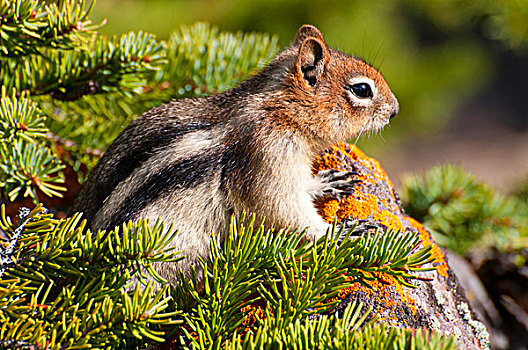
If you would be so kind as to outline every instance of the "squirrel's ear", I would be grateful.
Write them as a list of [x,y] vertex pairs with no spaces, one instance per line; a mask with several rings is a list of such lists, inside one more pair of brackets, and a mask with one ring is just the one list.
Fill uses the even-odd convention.
[[325,41],[322,34],[315,26],[309,25],[304,25],[299,29],[293,44],[295,46],[300,46],[303,41],[309,37],[312,37],[318,39],[322,42],[325,43]]
[[313,86],[316,84],[324,70],[328,59],[328,51],[325,43],[314,37],[307,37],[302,43],[299,49],[295,68],[298,79],[303,81],[307,85]]

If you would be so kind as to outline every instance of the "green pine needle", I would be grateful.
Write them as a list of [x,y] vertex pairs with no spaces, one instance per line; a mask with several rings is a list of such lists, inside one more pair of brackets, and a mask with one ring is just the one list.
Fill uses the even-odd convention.
[[[298,319],[285,328],[278,328],[271,319],[266,319],[256,332],[247,333],[244,337],[236,333],[224,347],[231,350],[292,348],[301,350],[322,349],[358,349],[378,350],[382,349],[393,350],[437,350],[448,350],[455,349],[454,338],[441,336],[437,333],[429,331],[419,331],[396,329],[370,321],[364,325],[365,318],[360,316],[368,314],[368,312],[363,312],[361,304],[351,303],[344,311],[340,320],[334,316],[323,316],[313,320],[302,321]],[[194,346],[193,349],[199,349],[204,347]]]
[[[2,261],[5,272],[0,278],[0,348],[4,341],[22,341],[28,344],[49,344],[50,349],[71,347],[109,348],[119,344],[151,341],[162,342],[167,333],[163,328],[178,325],[181,311],[171,310],[169,306],[171,299],[166,286],[154,290],[152,283],[138,284],[130,290],[125,289],[130,283],[130,278],[139,267],[145,269],[153,262],[173,262],[179,259],[171,249],[164,248],[177,232],[159,221],[150,227],[144,220],[123,226],[124,233],[131,241],[126,243],[112,232],[106,235],[101,232],[94,236],[86,229],[79,213],[68,219],[57,220],[38,206],[27,215],[21,225],[13,225],[5,215],[5,209],[2,204],[0,227],[12,241],[16,231],[20,234],[11,253],[3,249],[12,243],[0,241]],[[10,259],[3,259],[6,254]]]
[[174,91],[180,96],[201,96],[226,90],[232,87],[269,61],[277,51],[277,37],[258,33],[241,33],[220,32],[218,28],[204,23],[197,23],[191,26],[182,26],[172,34],[168,43],[168,52],[169,64],[154,78],[160,82],[169,81]]
[[461,168],[447,164],[446,165],[434,167],[422,176],[409,176],[403,180],[403,197],[405,201],[405,208],[407,212],[432,230],[440,244],[461,254],[465,254],[468,250],[493,246],[502,249],[514,246],[528,235],[528,205],[514,196],[506,196],[485,184],[477,181],[473,175]]
[[20,91],[25,90],[29,91],[31,95],[50,95],[56,99],[68,101],[76,100],[85,95],[120,91],[130,96],[130,92],[140,92],[142,87],[147,83],[146,76],[157,69],[164,63],[164,44],[157,42],[152,34],[131,32],[108,40],[102,36],[94,36],[82,47],[72,50],[43,49],[39,55],[33,55],[14,60],[0,60],[0,73],[3,85],[9,88],[15,88]]
[[[265,319],[278,329],[286,329],[296,322],[330,310],[339,302],[331,299],[342,289],[367,279],[367,272],[382,271],[395,277],[400,283],[411,286],[406,280],[416,278],[410,271],[423,269],[420,267],[431,260],[430,248],[416,249],[419,240],[413,233],[389,232],[385,238],[380,232],[371,237],[354,237],[353,229],[346,234],[334,228],[315,243],[303,239],[305,232],[282,230],[277,233],[261,224],[255,227],[255,216],[247,220],[233,218],[225,240],[221,241],[219,236],[212,236],[211,257],[201,263],[204,273],[203,292],[199,292],[198,283],[182,281],[174,287],[173,296],[178,306],[187,310],[185,335],[186,341],[196,348],[219,346],[243,329],[244,315],[243,310],[264,304]],[[383,236],[386,242],[379,244]]]
[[45,3],[41,1],[27,0],[0,0],[0,15],[2,22],[0,29],[0,57],[5,59],[32,54],[39,54],[42,47],[51,47],[59,49],[71,49],[86,41],[86,37],[101,25],[93,26],[87,16],[93,7],[94,0],[86,7],[87,1],[79,0],[69,0]]

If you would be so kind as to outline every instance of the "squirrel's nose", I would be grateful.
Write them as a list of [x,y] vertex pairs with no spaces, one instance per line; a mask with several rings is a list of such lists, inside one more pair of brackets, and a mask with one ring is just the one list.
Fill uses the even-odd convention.
[[390,116],[391,119],[395,117],[399,112],[399,105],[397,101],[395,104],[395,105],[394,109],[391,115]]

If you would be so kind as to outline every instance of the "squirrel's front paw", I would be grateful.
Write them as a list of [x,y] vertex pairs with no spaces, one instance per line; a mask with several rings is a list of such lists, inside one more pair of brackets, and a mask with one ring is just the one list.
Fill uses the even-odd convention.
[[341,199],[345,196],[353,193],[353,186],[357,183],[361,182],[361,180],[354,180],[352,177],[359,174],[357,172],[349,171],[340,171],[332,169],[324,170],[318,172],[315,178],[320,182],[321,186],[320,190],[313,196],[316,198],[330,196],[337,199]]

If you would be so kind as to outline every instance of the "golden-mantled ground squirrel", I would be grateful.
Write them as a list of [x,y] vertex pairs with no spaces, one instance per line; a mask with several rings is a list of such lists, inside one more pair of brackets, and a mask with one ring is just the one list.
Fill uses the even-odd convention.
[[[300,28],[292,45],[280,53],[260,72],[229,91],[209,97],[177,100],[148,111],[128,126],[116,139],[92,171],[77,200],[75,210],[84,213],[92,229],[110,229],[126,221],[141,218],[162,218],[180,228],[180,234],[170,243],[188,257],[177,265],[188,276],[197,258],[208,256],[211,233],[220,234],[226,232],[231,213],[250,212],[280,227],[308,227],[308,237],[312,239],[323,235],[329,226],[318,214],[313,202],[316,198],[326,195],[338,196],[350,189],[349,173],[326,171],[312,176],[312,161],[316,155],[333,144],[355,137],[362,132],[380,129],[398,113],[398,102],[380,73],[362,60],[329,48],[319,30],[308,24]],[[174,265],[160,264],[154,268],[170,282],[175,280]]]

